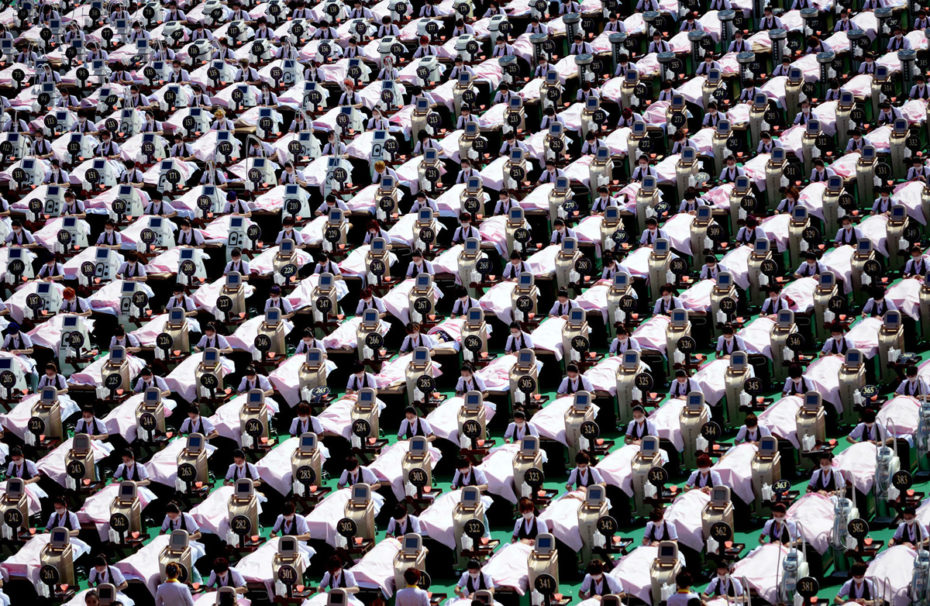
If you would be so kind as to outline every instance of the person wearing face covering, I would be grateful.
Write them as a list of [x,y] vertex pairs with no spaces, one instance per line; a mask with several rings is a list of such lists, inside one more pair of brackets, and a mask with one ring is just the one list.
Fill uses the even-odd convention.
[[884,425],[876,422],[876,412],[871,409],[863,409],[860,415],[861,422],[848,434],[847,441],[851,443],[856,443],[864,441],[872,442],[877,445],[884,443],[886,436]]
[[277,517],[271,533],[272,538],[280,533],[283,536],[294,536],[300,541],[305,541],[310,539],[310,533],[305,516],[296,514],[296,505],[291,501],[287,501],[284,505],[282,512]]
[[720,597],[729,598],[734,598],[744,595],[744,588],[738,579],[731,577],[730,572],[730,565],[726,560],[720,559],[716,565],[716,575],[710,582],[703,593],[703,600],[705,604]]
[[613,594],[620,595],[624,593],[621,583],[616,577],[605,573],[604,566],[600,560],[595,559],[588,566],[586,574],[579,590],[579,598],[582,600]]
[[783,503],[774,503],[771,508],[772,514],[772,518],[766,521],[759,537],[760,544],[767,542],[780,542],[786,546],[796,541],[799,536],[797,525],[793,520],[786,520],[787,506]]
[[352,572],[344,569],[344,563],[342,559],[339,555],[333,555],[328,562],[327,570],[324,574],[318,589],[321,592],[337,588],[342,589],[349,593],[354,593],[358,592],[358,587],[357,582]]
[[411,533],[421,534],[421,527],[418,517],[407,512],[406,506],[402,504],[396,505],[386,531],[386,537],[402,537],[406,534]]
[[494,583],[490,576],[481,571],[481,563],[477,560],[473,559],[468,562],[466,571],[461,576],[454,590],[456,595],[465,598],[472,598],[477,591],[481,590],[494,591]]
[[894,545],[903,544],[912,549],[926,549],[930,539],[927,529],[917,518],[915,509],[909,506],[902,510],[902,521],[898,526],[893,537],[889,542],[889,547]]
[[525,542],[529,544],[534,544],[537,536],[547,532],[546,524],[536,516],[536,509],[534,504],[531,499],[522,496],[518,505],[520,513],[520,517],[515,521],[511,542]]

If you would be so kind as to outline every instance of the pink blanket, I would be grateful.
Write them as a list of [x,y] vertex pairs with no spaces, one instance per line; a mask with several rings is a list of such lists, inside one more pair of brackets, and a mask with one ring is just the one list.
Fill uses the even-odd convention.
[[641,448],[637,445],[628,444],[616,449],[598,463],[596,467],[607,484],[615,486],[621,489],[629,496],[633,496],[631,462]]
[[[66,471],[66,457],[72,446],[73,442],[73,438],[69,438],[61,443],[58,447],[39,460],[36,465],[38,470],[62,486],[66,486],[66,480],[68,477]],[[91,443],[95,464],[113,452],[113,446],[107,443],[97,440],[92,440]]]
[[394,557],[401,548],[401,544],[397,539],[385,538],[376,544],[374,548],[370,551],[354,566],[350,569],[360,587],[371,589],[379,589],[385,596],[390,597],[394,592]]
[[730,272],[735,283],[744,290],[749,288],[748,264],[748,260],[751,253],[751,248],[747,246],[739,246],[726,254],[719,264],[722,270]]
[[619,367],[622,360],[620,356],[611,356],[603,360],[596,365],[585,372],[584,375],[591,383],[595,390],[609,392],[612,396],[616,396],[616,372]]
[[[383,366],[380,373],[376,375],[377,387],[383,389],[396,385],[405,383],[406,379],[406,370],[413,356],[411,352],[395,358],[387,363]],[[431,375],[436,378],[442,375],[440,364],[433,359],[431,366],[432,371]]]
[[757,450],[755,444],[746,443],[735,446],[712,467],[720,474],[722,481],[730,487],[734,494],[747,503],[754,499],[752,486],[751,463]]
[[561,361],[564,354],[563,350],[562,333],[566,320],[558,317],[550,317],[543,320],[540,324],[538,328],[531,333],[533,343],[536,349],[540,350],[549,351],[553,353],[557,361]]
[[920,321],[920,291],[922,286],[919,280],[913,278],[909,278],[898,281],[886,291],[886,297],[896,305],[901,312],[916,320]]
[[505,545],[496,552],[487,562],[482,569],[484,573],[490,576],[496,587],[505,587],[514,589],[517,594],[522,596],[530,589],[528,583],[528,558],[532,550],[532,546],[519,542]]
[[685,401],[681,398],[672,398],[667,401],[649,415],[649,418],[655,426],[659,437],[669,440],[675,447],[677,451],[682,452],[684,448],[684,444],[680,424],[680,415],[681,411],[684,407]]
[[[382,483],[386,483],[390,485],[396,498],[401,501],[406,497],[405,486],[407,481],[403,471],[402,463],[409,450],[409,440],[395,442],[395,443],[383,449],[379,456],[369,467]],[[437,448],[430,446],[430,457],[433,468],[442,456]]]
[[[453,511],[461,499],[461,489],[444,492],[439,495],[428,508],[419,515],[419,522],[424,534],[444,545],[451,549],[455,549],[455,542],[453,522]],[[486,509],[492,505],[492,498],[483,494],[482,499]]]
[[877,447],[872,442],[862,442],[852,445],[835,457],[834,466],[839,468],[843,472],[847,482],[852,481],[857,489],[864,493],[870,493],[875,480]]
[[520,449],[520,445],[516,442],[495,447],[479,466],[486,476],[488,481],[488,492],[502,497],[513,503],[517,502],[517,496],[515,492],[513,478],[513,459]]
[[[164,448],[155,454],[145,466],[147,472],[151,481],[171,487],[175,487],[177,476],[177,458],[180,453],[186,446],[186,438],[179,438],[172,441]],[[206,449],[208,458],[216,449],[216,447],[208,444]]]
[[625,592],[642,600],[648,604],[652,604],[651,587],[651,567],[653,562],[658,555],[658,547],[648,546],[639,546],[630,553],[622,557],[616,566],[609,574],[620,582]]
[[759,316],[741,329],[737,334],[744,339],[749,354],[760,354],[772,360],[771,341],[771,333],[775,323],[771,318]]
[[910,593],[914,563],[918,552],[904,545],[895,545],[880,552],[875,559],[870,562],[865,576],[873,582],[885,601],[893,606],[907,606],[912,603]]
[[[176,393],[188,402],[193,402],[197,397],[198,391],[200,387],[195,381],[195,371],[202,361],[203,357],[203,352],[195,353],[184,359],[165,379],[168,386],[171,391]],[[232,361],[221,355],[221,363],[226,375],[235,373],[235,367]]]
[[729,360],[723,359],[716,359],[711,362],[703,365],[699,371],[691,378],[700,385],[700,389],[704,394],[706,403],[711,406],[715,406],[720,402],[726,392],[725,377],[726,372],[729,367]]
[[801,535],[808,544],[821,554],[825,553],[829,547],[834,525],[834,507],[833,502],[829,497],[816,493],[808,493],[795,502],[789,509],[787,513],[787,519],[795,521],[798,525]]
[[[39,398],[39,394],[26,395],[9,413],[0,414],[0,422],[5,430],[24,440],[25,436],[28,431],[27,427],[29,419],[32,417],[32,406],[38,402]],[[65,394],[60,394],[58,399],[62,412],[62,421],[79,412],[80,408],[72,399]]]
[[839,396],[839,374],[844,361],[841,356],[831,355],[819,358],[807,367],[804,377],[810,385],[812,390],[820,392],[824,402],[828,402],[834,406],[838,412],[842,412],[843,406]]
[[798,396],[788,396],[781,399],[770,406],[758,417],[759,425],[768,429],[779,438],[787,440],[796,448],[801,448],[797,437],[796,420],[796,415],[802,404],[802,398]]
[[[102,419],[109,434],[118,434],[130,443],[136,440],[138,427],[136,419],[136,409],[144,398],[144,394],[135,394],[119,405],[112,409],[108,415]],[[165,417],[170,418],[172,411],[176,405],[172,400],[162,399],[165,409]]]
[[680,297],[683,307],[689,311],[700,312],[706,312],[710,310],[711,306],[711,295],[715,286],[715,280],[701,280],[680,294]]
[[506,281],[502,281],[497,283],[486,292],[479,300],[480,305],[485,312],[491,312],[505,324],[509,325],[513,320],[512,302],[511,298],[513,291],[516,286],[516,282]]
[[[87,498],[82,506],[76,513],[81,524],[93,524],[96,528],[101,541],[105,542],[109,541],[109,530],[110,508],[112,502],[119,492],[120,486],[118,482],[113,482],[97,493]],[[149,489],[140,488],[137,492],[142,510],[156,497]]]
[[913,397],[899,395],[886,402],[877,415],[877,422],[884,426],[890,435],[899,438],[913,440],[919,424],[920,403]]
[[579,531],[578,512],[584,500],[584,491],[577,490],[563,494],[549,505],[538,518],[545,523],[550,532],[560,541],[576,552],[582,550],[583,542]]
[[636,328],[631,337],[644,349],[657,351],[663,355],[666,355],[667,346],[666,335],[667,328],[670,323],[670,318],[666,316],[653,316]]
[[[458,415],[464,402],[463,398],[457,396],[449,398],[427,415],[426,419],[437,437],[448,440],[457,445],[459,444]],[[485,419],[489,424],[496,411],[496,404],[487,401],[484,403],[485,409]]]
[[766,602],[770,604],[777,603],[778,582],[782,573],[782,562],[790,551],[780,543],[768,543],[752,550],[747,556],[736,562],[733,569],[732,575],[740,579],[745,579],[750,587]]
[[702,526],[702,515],[704,508],[710,500],[710,496],[702,491],[698,490],[690,490],[679,495],[667,510],[665,516],[665,520],[674,525],[681,543],[697,551],[703,551],[705,544]]
[[[554,402],[551,402],[533,416],[531,421],[538,429],[541,437],[550,439],[566,446],[568,446],[566,435],[565,414],[572,405],[574,400],[573,396],[558,397]],[[599,411],[599,407],[592,404],[595,419]]]
[[[238,395],[222,406],[216,409],[215,413],[209,419],[220,436],[234,441],[241,446],[241,436],[239,420],[239,414],[247,399],[247,395]],[[274,423],[273,419],[279,410],[278,405],[272,398],[266,398],[265,403],[265,409],[268,415],[269,423]]]
[[[348,488],[343,488],[332,493],[328,496],[307,515],[306,519],[310,533],[316,539],[320,539],[330,544],[336,545],[337,538],[341,538],[336,531],[336,523],[344,517],[345,508],[352,491]],[[376,517],[384,503],[384,497],[373,491],[371,497]]]
[[[254,583],[259,582],[265,584],[270,600],[274,594],[274,584],[276,580],[274,576],[273,561],[278,548],[280,537],[273,537],[264,542],[257,550],[245,556],[236,564],[235,568],[244,577],[246,581]],[[302,542],[298,542],[298,547],[300,551],[305,569],[309,568],[311,559],[316,552],[313,548]],[[327,595],[323,593],[317,595]]]
[[[157,536],[150,542],[124,559],[114,564],[117,569],[129,580],[137,580],[143,582],[150,593],[154,596],[161,579],[159,567],[159,555],[169,541],[170,535],[162,534]],[[203,545],[195,541],[190,541],[192,552],[192,564],[205,554]]]
[[[1,564],[0,566],[8,578],[25,578],[38,588],[42,584],[39,577],[39,572],[42,565],[41,560],[41,552],[50,541],[50,533],[42,533],[34,536]],[[90,546],[75,537],[70,538],[75,560],[91,551]]]

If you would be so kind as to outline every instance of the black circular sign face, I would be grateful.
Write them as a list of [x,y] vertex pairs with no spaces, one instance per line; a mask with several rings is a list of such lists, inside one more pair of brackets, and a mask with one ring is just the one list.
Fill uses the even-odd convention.
[[407,475],[407,479],[415,488],[422,488],[430,483],[429,474],[423,469],[418,467],[416,468],[410,469]]
[[35,311],[41,308],[44,304],[43,300],[38,294],[34,293],[30,293],[26,298],[26,306]]
[[[19,259],[14,259],[9,261],[8,268],[9,272],[15,276],[21,275],[25,270],[25,265],[23,261]],[[27,304],[28,306],[28,299]]]
[[681,112],[676,111],[671,114],[669,120],[673,126],[677,129],[683,127],[686,123],[686,116]]
[[205,195],[199,195],[196,202],[198,207],[199,208],[204,211],[207,211],[212,208],[213,204],[211,198]]
[[818,593],[820,587],[818,581],[813,577],[808,576],[802,578],[797,581],[796,590],[799,595],[806,599],[808,599],[814,596]]
[[772,485],[773,491],[777,494],[783,494],[788,492],[791,488],[791,484],[789,480],[785,479],[779,479]]
[[417,312],[421,314],[426,314],[431,312],[432,308],[432,302],[429,298],[425,297],[417,297],[413,302],[413,309]]
[[338,167],[333,170],[332,175],[335,180],[339,183],[345,183],[348,179],[348,174],[346,170],[342,167]]
[[72,331],[67,334],[67,338],[66,342],[74,349],[80,349],[84,344],[84,338],[82,334],[78,331]]
[[315,471],[311,466],[304,465],[297,468],[295,476],[296,480],[305,486],[315,484],[317,479],[317,475]]
[[785,177],[792,181],[800,179],[802,175],[802,173],[800,165],[796,163],[786,163],[783,169],[783,173]]
[[119,534],[123,534],[129,531],[130,526],[130,522],[127,516],[121,513],[114,513],[110,515],[109,524],[110,528]]
[[723,297],[719,302],[720,310],[727,314],[731,314],[735,312],[737,306],[736,302],[733,298],[729,297]]
[[524,482],[535,490],[542,486],[545,478],[543,471],[536,467],[531,467],[524,472]]
[[680,338],[677,343],[677,349],[685,354],[689,354],[696,351],[697,345],[695,340],[691,337],[686,335]]
[[270,350],[272,345],[271,338],[266,334],[258,334],[253,341],[254,345],[260,352],[264,353]]
[[512,179],[516,181],[520,181],[524,178],[526,173],[524,168],[521,166],[515,166],[517,165],[509,167],[509,175]]
[[418,234],[418,238],[422,241],[428,244],[432,243],[435,240],[436,234],[432,227],[424,227],[419,230]]
[[219,387],[219,382],[217,377],[213,374],[203,374],[200,378],[200,382],[201,386],[209,390],[214,390]]
[[435,382],[432,376],[424,374],[419,376],[416,380],[416,388],[424,393],[431,393],[435,388]]
[[182,261],[179,268],[182,274],[189,276],[193,276],[196,271],[196,264],[191,259],[187,259]]
[[385,274],[386,270],[386,265],[382,260],[378,259],[372,259],[369,264],[369,272],[376,276],[380,276]]
[[905,146],[913,152],[920,150],[922,146],[919,135],[911,135],[907,137],[905,141]]
[[791,332],[786,338],[786,346],[791,349],[795,351],[800,350],[803,346],[803,336],[798,332]]
[[178,466],[177,476],[182,482],[189,483],[196,481],[197,471],[194,465],[189,463],[183,463]]
[[561,95],[561,89],[551,86],[546,89],[546,98],[552,101],[557,102]]
[[140,238],[144,244],[150,244],[154,243],[157,237],[156,233],[152,229],[148,228],[144,228],[140,233]]
[[246,420],[244,427],[245,433],[254,439],[262,435],[264,431],[264,426],[259,419],[251,418]]
[[290,198],[285,201],[285,210],[290,214],[295,216],[300,213],[301,209],[301,204],[300,200],[294,198]]
[[535,392],[537,388],[537,383],[535,378],[531,376],[527,375],[522,375],[517,380],[517,388],[523,393],[528,395]]
[[13,529],[22,528],[24,519],[22,512],[18,509],[12,508],[5,511],[3,517],[4,524]]
[[547,137],[548,139],[549,148],[556,153],[561,152],[564,148],[565,143],[564,139],[555,137]]
[[475,151],[482,153],[486,151],[488,147],[488,140],[483,137],[478,137],[472,142],[472,146]]
[[369,422],[364,419],[355,419],[352,424],[352,433],[356,436],[360,438],[367,438],[371,433],[371,426]]
[[910,472],[906,470],[901,470],[892,475],[892,485],[900,491],[905,491],[913,486],[913,478]]
[[870,398],[879,394],[879,390],[878,386],[872,384],[868,384],[863,386],[859,390],[861,395],[865,398]]
[[712,442],[720,438],[722,431],[721,427],[715,421],[710,421],[701,426],[701,435],[710,442]]
[[675,258],[671,260],[669,267],[672,272],[678,275],[683,274],[687,272],[687,265],[683,258]]
[[466,521],[463,530],[465,535],[476,541],[485,535],[485,526],[482,520],[475,518]]
[[83,478],[87,469],[82,461],[73,460],[67,463],[66,472],[68,476],[75,480]]
[[849,521],[847,525],[847,530],[850,536],[857,540],[863,539],[868,535],[869,529],[868,523],[863,518],[856,518]]
[[619,525],[616,519],[608,515],[609,516],[602,516],[597,520],[596,525],[597,530],[605,537],[613,537],[619,530]]
[[892,172],[890,167],[888,164],[878,161],[875,165],[875,172],[876,176],[883,180],[888,180],[892,178]]
[[50,129],[54,129],[58,125],[58,121],[56,116],[52,114],[49,114],[44,117],[43,121],[44,125]]
[[634,384],[640,391],[644,392],[648,392],[653,387],[654,383],[654,379],[648,373],[642,372],[635,375],[634,380]]
[[647,478],[649,482],[658,487],[667,483],[669,478],[668,472],[662,467],[657,466],[651,468],[647,473]]
[[762,384],[760,379],[756,377],[748,377],[744,382],[743,388],[746,393],[754,397],[760,395],[762,392]]
[[324,239],[331,243],[336,243],[340,241],[342,237],[342,231],[339,226],[330,225],[325,228],[324,233]]
[[492,265],[490,259],[486,257],[483,257],[477,261],[476,265],[476,269],[482,276],[486,276],[490,273],[492,269]]
[[554,577],[549,574],[544,573],[536,577],[534,581],[534,589],[544,596],[552,595],[554,593],[558,590],[558,583]]
[[147,412],[143,412],[139,417],[139,424],[141,428],[149,432],[154,431],[157,427],[157,419],[154,414]]
[[251,168],[248,172],[248,178],[252,183],[256,184],[262,181],[263,177],[263,173],[260,169],[256,168]]
[[327,313],[331,311],[333,307],[332,301],[333,300],[326,296],[322,296],[317,298],[315,305],[317,310],[323,313]]
[[830,298],[828,302],[828,308],[832,311],[837,314],[844,313],[847,307],[848,303],[846,297],[842,295],[837,295]]
[[873,278],[877,278],[882,272],[881,264],[875,259],[870,259],[863,264],[863,271],[869,276]]
[[464,436],[470,439],[476,439],[481,436],[482,430],[480,423],[475,420],[471,419],[465,421],[462,425],[462,432]]
[[85,177],[88,182],[92,184],[97,184],[100,180],[100,175],[98,171],[93,168],[89,168],[85,173]]
[[636,299],[631,295],[625,295],[619,299],[619,306],[621,310],[625,312],[629,312],[633,311],[636,307]]
[[[70,141],[67,145],[67,151],[73,156],[79,154],[81,150],[81,143],[77,141]],[[11,153],[12,149],[12,145],[9,145],[9,149],[5,149],[5,145],[10,143],[8,141],[4,141],[0,146],[0,152],[7,154]]]
[[[0,372],[0,387],[8,389],[12,388],[16,382],[16,378],[13,372],[8,370],[3,370],[5,371]],[[44,431],[44,422],[42,428]]]
[[589,258],[585,257],[581,257],[574,263],[574,269],[580,274],[585,275],[589,275],[594,268],[593,262]]
[[336,523],[336,531],[342,536],[348,539],[350,539],[358,533],[358,526],[356,525],[354,520],[347,518],[343,518]]
[[463,205],[464,209],[468,212],[472,214],[477,214],[480,210],[480,202],[477,198],[473,196],[469,196],[464,200]]
[[912,243],[920,241],[920,227],[913,223],[909,222],[906,226],[903,231],[903,235],[904,239]]
[[369,332],[365,337],[365,343],[367,347],[374,349],[379,349],[383,344],[383,338],[381,334],[376,332]]
[[478,336],[474,335],[467,335],[463,340],[463,346],[469,351],[476,353],[482,350],[482,340]]
[[252,525],[251,521],[248,517],[241,515],[236,515],[229,521],[230,528],[235,535],[240,536],[246,536],[250,534],[252,530]]
[[597,109],[599,110],[594,111],[592,115],[592,121],[599,126],[603,125],[607,120],[608,117],[606,112],[601,109]]
[[58,585],[60,578],[60,574],[57,568],[51,565],[43,565],[40,569],[39,573],[40,579],[44,584],[51,586]]
[[132,303],[137,307],[141,308],[145,307],[148,303],[149,299],[146,293],[142,291],[135,291],[131,297]]
[[[32,434],[38,435],[44,433],[46,425],[43,419],[39,417],[31,417],[27,423],[27,428]],[[5,385],[3,386],[8,388],[12,386]]]
[[772,259],[764,259],[760,265],[760,271],[765,275],[770,277],[775,275],[778,271],[778,267],[776,262]]
[[587,421],[582,423],[579,429],[581,436],[591,441],[595,440],[599,437],[600,433],[599,427],[595,421]]
[[579,335],[572,338],[571,341],[571,346],[573,350],[577,351],[582,354],[586,352],[590,348],[590,344],[589,340],[585,337]]
[[516,301],[516,308],[520,311],[524,313],[528,313],[532,311],[533,307],[533,300],[528,295],[523,295],[518,297]]
[[417,587],[423,590],[428,590],[431,585],[431,578],[429,574],[425,571],[420,571],[420,576],[417,582]]
[[723,522],[717,522],[710,527],[710,536],[719,542],[729,541],[732,536],[732,530],[730,526]]
[[816,227],[812,226],[808,226],[802,230],[802,238],[809,243],[813,244],[818,242],[820,239],[820,232]]
[[526,244],[530,239],[530,233],[528,229],[523,227],[515,229],[513,236],[516,241],[522,244]]
[[297,584],[300,576],[297,570],[293,566],[286,564],[279,566],[277,572],[277,580],[279,581],[287,587],[293,586]]
[[119,388],[122,383],[122,378],[120,374],[113,373],[106,376],[104,380],[104,386],[111,390]]
[[233,307],[233,299],[226,295],[222,295],[217,298],[216,304],[216,308],[222,312],[226,312],[230,311]]

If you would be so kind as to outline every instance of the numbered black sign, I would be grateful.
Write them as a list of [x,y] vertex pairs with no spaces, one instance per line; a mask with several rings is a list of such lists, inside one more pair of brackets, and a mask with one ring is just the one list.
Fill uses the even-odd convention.
[[250,534],[252,530],[252,525],[251,521],[248,517],[241,515],[236,515],[229,522],[231,531],[238,536],[246,536]]
[[647,392],[652,389],[654,384],[654,380],[649,373],[642,372],[635,375],[634,380],[634,385],[643,392]]
[[730,526],[723,522],[717,522],[710,527],[710,536],[719,542],[729,541],[732,536],[732,530]]
[[599,427],[595,421],[584,421],[579,428],[580,435],[590,441],[596,440],[599,437],[600,433]]
[[701,427],[701,435],[710,442],[720,439],[722,432],[720,425],[713,421],[709,421]]
[[476,439],[481,436],[482,430],[480,423],[475,420],[471,419],[466,421],[462,424],[462,432],[464,436],[470,439]]
[[619,525],[616,519],[610,516],[601,516],[596,523],[597,530],[605,537],[613,537],[619,530]]
[[305,465],[298,467],[295,477],[297,481],[306,486],[315,484],[317,479],[315,470],[312,467]]
[[423,394],[430,393],[435,389],[435,381],[433,377],[426,374],[424,374],[419,376],[416,380],[416,386]]
[[407,477],[408,481],[416,488],[422,488],[430,483],[429,474],[423,469],[418,467],[409,470]]
[[691,337],[686,335],[680,338],[677,343],[677,349],[685,354],[689,354],[696,351],[697,345],[695,340]]
[[367,420],[363,419],[355,419],[352,423],[352,431],[354,435],[360,438],[367,438],[371,433],[371,425]]
[[666,484],[669,478],[668,472],[662,467],[655,466],[651,468],[647,473],[647,480],[656,487],[660,487]]
[[756,397],[762,393],[762,383],[760,378],[754,377],[748,377],[744,382],[743,388],[745,392],[751,396]]
[[869,534],[869,525],[863,518],[856,518],[849,521],[847,525],[847,530],[850,536],[851,536],[858,541],[863,539]]
[[528,395],[536,391],[537,387],[537,383],[535,378],[531,376],[527,375],[523,375],[517,379],[517,388],[522,392]]
[[129,531],[130,527],[130,522],[127,516],[121,513],[114,513],[110,515],[109,524],[110,528],[121,535]]

